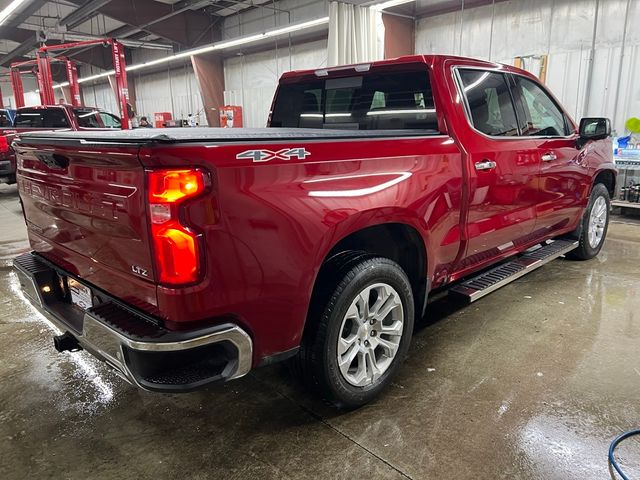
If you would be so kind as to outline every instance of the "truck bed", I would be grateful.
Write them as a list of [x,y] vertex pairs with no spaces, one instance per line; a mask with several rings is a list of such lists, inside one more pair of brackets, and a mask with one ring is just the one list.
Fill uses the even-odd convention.
[[110,131],[98,131],[32,132],[20,135],[23,144],[37,144],[42,142],[64,144],[73,144],[80,141],[87,142],[102,142],[126,144],[173,143],[229,142],[283,140],[318,140],[401,137],[431,136],[440,134],[434,130],[355,130],[325,129],[290,128],[248,128],[236,129],[207,127],[209,128],[185,128],[141,129]]

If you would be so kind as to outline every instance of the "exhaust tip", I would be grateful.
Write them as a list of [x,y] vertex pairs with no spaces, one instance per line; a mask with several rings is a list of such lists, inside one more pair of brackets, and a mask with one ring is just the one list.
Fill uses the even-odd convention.
[[70,332],[66,332],[61,335],[55,336],[53,340],[54,340],[54,346],[57,351],[61,353],[67,351],[73,352],[83,350],[78,341]]

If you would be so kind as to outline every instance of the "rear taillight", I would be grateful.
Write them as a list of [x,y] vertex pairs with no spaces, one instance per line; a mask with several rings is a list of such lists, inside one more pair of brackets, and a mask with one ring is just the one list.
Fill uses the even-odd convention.
[[147,175],[149,210],[155,260],[159,283],[173,285],[187,284],[196,282],[200,275],[200,256],[198,234],[180,222],[180,207],[184,201],[200,195],[205,189],[205,176],[202,171],[195,169],[167,169],[148,171]]
[[0,153],[5,153],[9,151],[9,145],[6,137],[4,136],[0,136]]

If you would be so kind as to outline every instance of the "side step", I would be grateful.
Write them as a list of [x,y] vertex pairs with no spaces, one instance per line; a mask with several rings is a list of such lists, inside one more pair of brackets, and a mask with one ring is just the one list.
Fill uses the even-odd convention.
[[512,260],[495,267],[457,285],[449,290],[449,295],[467,303],[471,303],[506,285],[528,273],[565,254],[577,248],[579,241],[563,240],[556,240],[533,250],[528,250]]

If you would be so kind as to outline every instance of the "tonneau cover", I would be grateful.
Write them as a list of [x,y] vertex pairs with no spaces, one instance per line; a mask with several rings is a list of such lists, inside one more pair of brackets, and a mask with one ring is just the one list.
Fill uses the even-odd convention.
[[156,129],[142,128],[131,130],[99,131],[58,131],[32,132],[21,134],[19,142],[25,144],[40,144],[44,141],[49,142],[73,143],[80,142],[85,143],[102,142],[126,144],[209,142],[232,142],[253,141],[343,139],[403,137],[410,137],[432,135],[439,134],[434,130],[348,130],[326,129],[288,128],[203,128],[170,128]]

